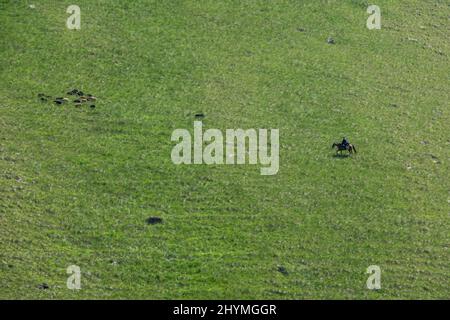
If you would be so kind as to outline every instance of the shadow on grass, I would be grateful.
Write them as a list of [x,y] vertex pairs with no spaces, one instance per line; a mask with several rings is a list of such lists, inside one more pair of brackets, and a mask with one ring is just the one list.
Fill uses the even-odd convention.
[[331,157],[339,159],[345,159],[350,157],[350,155],[348,154],[335,154]]

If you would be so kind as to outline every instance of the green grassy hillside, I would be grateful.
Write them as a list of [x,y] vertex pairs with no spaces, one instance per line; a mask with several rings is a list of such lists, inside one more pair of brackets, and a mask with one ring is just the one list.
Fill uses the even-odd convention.
[[[290,299],[317,298],[348,299],[449,298],[450,112],[450,2],[437,0],[377,1],[382,11],[382,30],[366,29],[368,1],[170,1],[130,0],[24,1],[0,0],[0,298],[13,299],[131,298],[146,299]],[[261,176],[257,165],[173,165],[170,156],[174,143],[169,138],[176,127],[192,130],[195,113],[204,112],[204,128],[278,128],[280,132],[280,171],[274,176]],[[39,102],[37,93],[61,96],[74,87],[98,96],[95,109]],[[336,158],[330,145],[345,135],[357,146],[357,156]],[[368,265],[379,265],[382,271],[382,290],[370,291],[366,287]],[[81,30],[66,29],[67,7],[75,2],[81,9]],[[82,289],[76,292],[66,288],[68,265],[80,266]],[[163,217],[164,223],[150,226],[145,221],[150,216]],[[329,36],[337,43],[326,43]]]

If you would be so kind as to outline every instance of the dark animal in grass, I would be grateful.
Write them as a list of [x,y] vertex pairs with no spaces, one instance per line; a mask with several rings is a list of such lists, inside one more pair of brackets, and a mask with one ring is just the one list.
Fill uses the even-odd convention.
[[38,289],[44,290],[49,289],[49,288],[48,284],[44,283],[38,285]]
[[51,96],[49,96],[43,93],[40,93],[37,95],[41,102],[42,101],[44,102],[48,101],[49,98],[50,100]]
[[351,154],[354,152],[355,154],[357,153],[356,150],[355,146],[351,144],[349,144],[346,146],[340,143],[333,143],[332,148],[335,148],[336,150],[336,155],[339,151],[340,154],[342,154],[342,151],[348,151],[350,155]]
[[95,109],[96,106],[94,105],[90,105],[91,110],[92,109]]
[[156,224],[164,222],[163,221],[163,219],[159,217],[150,217],[145,221],[149,224],[153,224],[152,225]]
[[287,270],[284,266],[278,266],[278,272],[279,272],[286,276],[289,274]]
[[78,94],[78,90],[76,89],[74,89],[66,93],[69,95],[77,95]]
[[67,98],[62,97],[58,97],[53,101],[57,104],[60,105],[65,103],[69,101]]

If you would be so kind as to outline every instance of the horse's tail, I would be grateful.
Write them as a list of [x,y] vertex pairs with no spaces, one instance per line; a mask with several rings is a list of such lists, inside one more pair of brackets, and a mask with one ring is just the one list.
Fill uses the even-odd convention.
[[352,145],[353,150],[355,153],[356,154],[357,153],[356,149],[354,145]]

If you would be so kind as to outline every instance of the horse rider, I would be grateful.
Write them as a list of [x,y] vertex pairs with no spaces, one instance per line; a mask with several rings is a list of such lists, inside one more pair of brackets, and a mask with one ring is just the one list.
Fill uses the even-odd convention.
[[345,147],[343,148],[347,149],[349,145],[348,139],[347,141],[346,137],[343,137],[343,139],[341,143],[342,147]]

